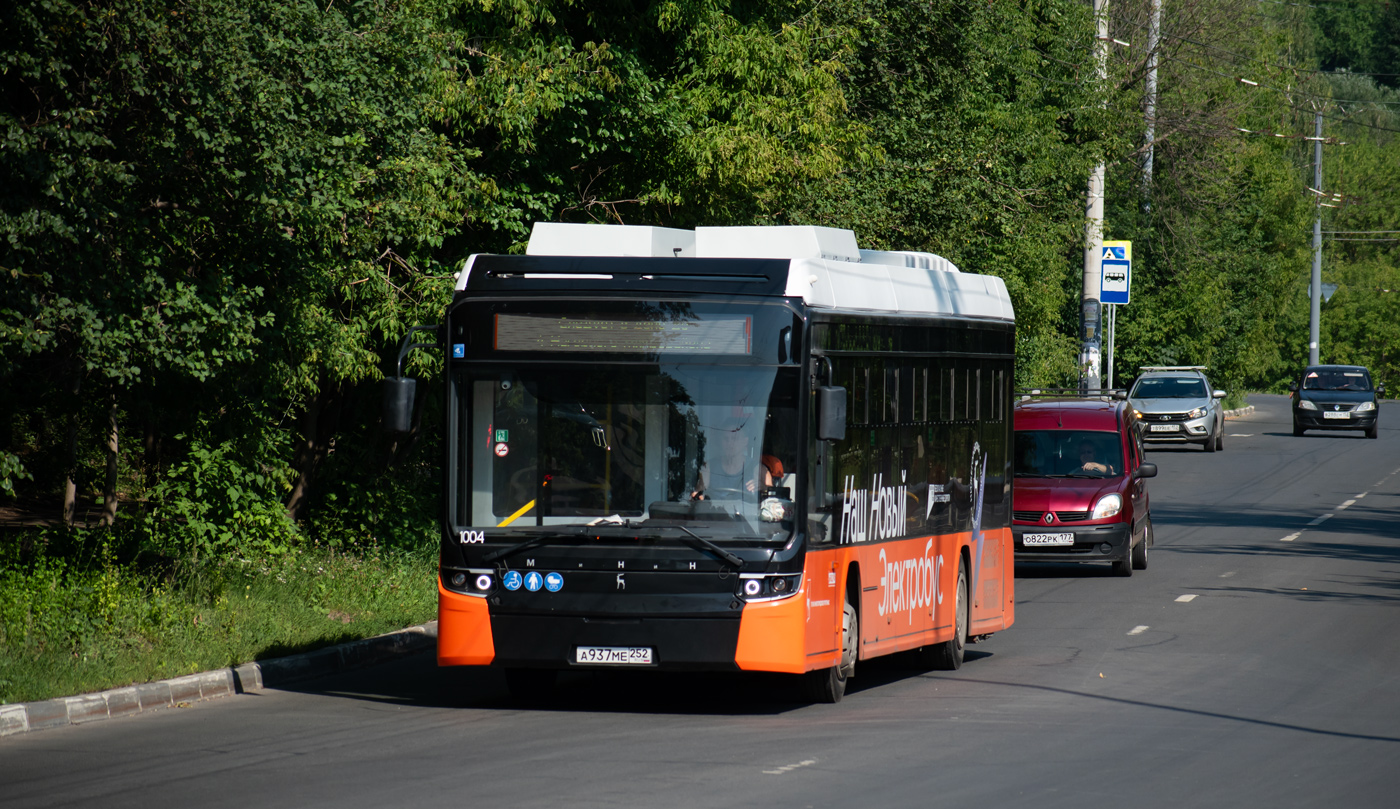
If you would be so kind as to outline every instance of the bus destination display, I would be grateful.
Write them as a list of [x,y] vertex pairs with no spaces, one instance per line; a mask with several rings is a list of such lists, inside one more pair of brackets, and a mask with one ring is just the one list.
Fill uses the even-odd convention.
[[703,319],[665,320],[634,318],[591,318],[571,316],[496,314],[495,349],[502,351],[535,351],[593,353],[749,355],[752,347],[752,316],[710,316]]

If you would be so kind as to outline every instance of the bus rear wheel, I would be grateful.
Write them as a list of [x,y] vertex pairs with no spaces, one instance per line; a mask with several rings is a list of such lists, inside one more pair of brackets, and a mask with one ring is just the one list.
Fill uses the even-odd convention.
[[964,659],[969,620],[968,593],[968,584],[965,564],[960,561],[958,579],[955,595],[955,630],[954,637],[947,641],[924,649],[925,660],[932,668],[940,670],[956,670],[960,668]]
[[808,672],[802,676],[802,693],[809,701],[823,703],[835,703],[840,701],[845,692],[848,681],[854,674],[859,634],[859,620],[855,609],[848,597],[844,604],[841,647],[841,661],[837,665],[824,669]]

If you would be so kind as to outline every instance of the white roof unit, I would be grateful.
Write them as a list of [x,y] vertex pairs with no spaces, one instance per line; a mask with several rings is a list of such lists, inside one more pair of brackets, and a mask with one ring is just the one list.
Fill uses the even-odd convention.
[[526,254],[534,256],[631,256],[654,257],[695,257],[696,234],[688,230],[647,226],[612,225],[536,222],[533,227]]
[[[1004,282],[997,276],[960,272],[954,264],[941,256],[924,252],[859,250],[853,231],[811,226],[702,227],[694,231],[644,226],[536,223],[526,252],[531,256],[588,257],[646,257],[779,259],[789,261],[784,295],[801,298],[812,307],[916,315],[951,315],[1014,320],[1014,311]],[[475,255],[465,262],[457,282],[457,290],[465,289]],[[534,274],[543,281],[555,276],[539,269]],[[598,275],[599,280],[611,280],[611,275]],[[569,273],[569,279],[585,277]]]
[[848,230],[814,226],[749,226],[745,227],[697,227],[695,233],[696,256],[703,258],[811,258],[858,262],[862,257],[853,232]]

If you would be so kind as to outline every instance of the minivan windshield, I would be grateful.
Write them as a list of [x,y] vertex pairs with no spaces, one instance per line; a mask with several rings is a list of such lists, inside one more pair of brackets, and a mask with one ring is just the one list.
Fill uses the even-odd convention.
[[1016,478],[1100,478],[1117,477],[1123,473],[1124,461],[1119,436],[1116,432],[1076,430],[1015,430],[1015,471]]
[[1198,378],[1179,377],[1141,378],[1135,386],[1130,397],[1136,399],[1189,398],[1205,398],[1207,394],[1203,381]]
[[1370,381],[1365,371],[1359,370],[1335,369],[1312,369],[1306,373],[1303,382],[1303,389],[1308,390],[1339,391],[1356,391],[1367,392],[1371,390]]

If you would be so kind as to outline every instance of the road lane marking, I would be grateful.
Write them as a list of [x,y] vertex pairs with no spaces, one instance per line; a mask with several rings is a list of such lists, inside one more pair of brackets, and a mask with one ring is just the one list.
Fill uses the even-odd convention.
[[1129,636],[1133,636],[1141,634],[1146,631],[1149,627],[1145,625],[1139,625],[1134,628],[1127,633]]
[[1280,541],[1287,542],[1291,542],[1297,539],[1304,531],[1299,531],[1282,538]]
[[1354,505],[1356,501],[1355,499],[1349,499],[1337,507],[1337,510],[1344,510],[1352,505]]
[[1234,570],[1220,575],[1221,578],[1226,578],[1233,577],[1235,574]]
[[1253,434],[1229,434],[1229,437],[1252,437]]
[[1177,597],[1174,601],[1181,602],[1189,602],[1195,599],[1198,596],[1195,594],[1185,594]]
[[785,765],[773,770],[764,770],[764,774],[776,775],[780,775],[799,768],[811,766],[817,763],[815,760],[805,760],[795,764]]
[[1320,516],[1312,521],[1308,523],[1308,526],[1315,526],[1320,524],[1330,518],[1335,514],[1329,513]]
[[1359,500],[1365,498],[1369,492],[1363,492],[1359,494],[1357,494],[1355,499]]

